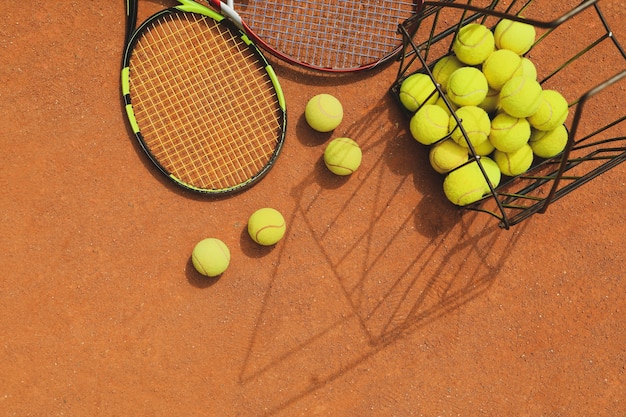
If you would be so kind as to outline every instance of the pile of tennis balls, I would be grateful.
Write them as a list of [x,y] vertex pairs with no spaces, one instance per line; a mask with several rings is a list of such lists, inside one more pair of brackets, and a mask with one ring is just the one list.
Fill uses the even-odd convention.
[[[447,198],[456,205],[463,206],[477,201],[490,192],[489,181],[494,189],[498,186],[503,175],[514,177],[524,173],[532,166],[534,157],[551,158],[563,152],[568,139],[568,133],[564,124],[568,116],[568,102],[557,90],[543,89],[537,80],[537,72],[534,63],[525,56],[535,42],[536,32],[534,26],[521,22],[503,19],[492,30],[482,24],[470,23],[460,28],[453,42],[452,53],[439,59],[432,68],[432,76],[419,72],[408,76],[400,85],[399,100],[411,112],[410,131],[415,140],[430,147],[429,156],[431,165],[437,172],[446,175],[443,186]],[[470,149],[469,141],[482,166],[481,170]],[[441,97],[434,83],[438,83],[446,98]],[[466,134],[458,127],[457,118]]]
[[[343,107],[340,101],[335,97],[330,94],[323,93],[316,95],[309,99],[306,105],[304,115],[308,125],[314,130],[318,132],[325,133],[331,132],[340,125],[343,119]],[[323,158],[325,165],[329,171],[339,176],[348,176],[355,172],[360,166],[362,161],[362,150],[356,141],[347,137],[338,137],[331,140],[326,147],[324,151]]]

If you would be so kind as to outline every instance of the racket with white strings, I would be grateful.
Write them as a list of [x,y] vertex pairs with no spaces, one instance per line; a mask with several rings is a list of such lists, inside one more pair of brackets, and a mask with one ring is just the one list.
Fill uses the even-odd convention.
[[234,23],[207,7],[190,0],[180,0],[179,5],[156,13],[135,29],[137,14],[137,0],[127,0],[127,41],[123,58],[121,82],[126,114],[135,136],[153,163],[174,182],[187,189],[210,194],[221,194],[242,190],[255,183],[269,171],[278,157],[284,141],[286,128],[286,114],[283,93],[273,70],[257,47]]
[[315,0],[283,0],[265,1],[243,0],[234,5],[232,0],[225,2],[217,0],[205,0],[213,7],[235,22],[260,46],[279,58],[293,64],[316,70],[332,72],[353,72],[374,68],[397,57],[402,49],[402,37],[398,32],[398,25],[414,15],[420,10],[422,1],[416,0],[377,0],[373,1],[345,0],[331,2]]

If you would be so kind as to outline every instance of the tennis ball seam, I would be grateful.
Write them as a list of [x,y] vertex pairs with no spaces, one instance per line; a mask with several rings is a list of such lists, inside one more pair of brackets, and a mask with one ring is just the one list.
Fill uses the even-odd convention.
[[199,272],[203,275],[207,275],[208,274],[207,269],[205,266],[195,254],[192,254],[192,260],[195,262],[192,262],[196,265],[198,265],[201,267],[202,271]]
[[217,245],[219,249],[225,257],[227,261],[230,261],[230,253],[228,250],[228,252],[224,250],[224,246],[221,244],[217,244]]
[[497,24],[494,30],[494,40],[497,47],[501,49],[508,49],[513,51],[519,55],[522,55],[529,51],[533,44],[534,44],[536,35],[534,27],[530,24],[504,19]]
[[436,127],[447,129],[448,127],[448,118],[446,118],[446,123],[444,124],[440,124],[432,118],[430,112],[426,112],[426,117],[428,122],[429,122]]
[[[330,171],[337,175],[350,175],[358,169],[361,163],[362,153],[360,146],[353,139],[345,137],[341,137],[333,139],[324,152],[323,159],[325,164]],[[339,155],[335,153],[338,146],[347,146],[347,150],[346,152],[353,156],[358,155],[354,168],[339,164],[332,160]],[[338,168],[345,171],[347,173],[339,173],[333,169]],[[339,151],[341,154],[341,147]]]
[[330,118],[336,119],[341,117],[341,115],[337,113],[333,114],[329,113],[324,107],[321,102],[322,100],[322,96],[320,95],[316,97],[316,103],[319,109],[324,115],[329,117]]
[[501,126],[502,127],[497,127],[492,124],[491,130],[499,132],[511,131],[512,130],[520,124],[521,124],[521,119],[519,118],[514,118],[516,122],[511,125]]
[[446,173],[461,165],[467,161],[469,156],[468,155],[467,149],[459,145],[452,139],[447,139],[431,147],[429,154],[429,160],[434,170],[442,174]]
[[507,153],[504,153],[504,158],[506,163],[506,167],[508,172],[513,172],[512,167],[513,169],[511,159]]
[[[222,274],[229,266],[231,257],[230,252],[226,244],[221,240],[214,238],[207,238],[197,244],[191,256],[193,265],[200,274],[210,277],[214,277]],[[204,256],[200,257],[195,252],[200,249],[200,245],[205,245],[202,247]],[[222,256],[213,256],[220,252]]]
[[255,241],[259,242],[260,238],[260,234],[268,229],[275,229],[279,230],[284,228],[286,224],[283,222],[282,224],[278,225],[267,225],[260,228],[255,234]]
[[469,43],[465,42],[463,38],[461,37],[458,38],[458,42],[465,47],[474,48],[481,45],[488,37],[488,33],[489,32],[485,31],[482,37],[476,40],[478,41],[474,43]]
[[332,164],[327,162],[326,164],[330,170],[330,168],[340,168],[345,170],[349,172],[350,174],[355,172],[355,170],[345,166],[337,164]]
[[451,91],[451,94],[458,98],[463,98],[468,97],[474,95],[478,93],[486,92],[489,90],[478,89],[476,90],[474,90],[465,94],[458,94],[457,92],[453,91]]
[[554,113],[552,106],[549,106],[549,108],[547,116],[543,122],[544,123],[536,123],[536,121],[533,125],[535,128],[540,129],[545,126],[549,125],[553,121]]
[[475,23],[471,23],[460,28],[453,43],[452,49],[458,59],[462,62],[469,65],[476,65],[482,63],[494,49],[494,44],[493,34],[489,28],[481,24]]
[[321,93],[309,99],[305,107],[304,115],[306,120],[310,127],[319,132],[330,132],[340,125],[343,119],[343,108],[340,101],[335,97],[330,94],[325,93]]
[[473,195],[479,192],[482,194],[480,195],[484,194],[484,188],[482,187],[478,187],[478,188],[470,190],[469,189],[466,193],[459,195],[458,199],[456,200],[456,204],[459,205],[461,205],[461,201],[462,201],[464,197]]

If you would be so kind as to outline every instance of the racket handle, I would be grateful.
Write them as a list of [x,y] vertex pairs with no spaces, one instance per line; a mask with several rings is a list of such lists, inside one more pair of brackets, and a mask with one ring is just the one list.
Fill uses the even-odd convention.
[[229,0],[225,3],[219,0],[208,0],[208,3],[214,8],[220,12],[226,17],[234,23],[241,29],[245,29],[241,18],[238,13],[234,9],[233,0]]
[[135,29],[137,18],[137,0],[126,0],[126,27],[125,40],[125,44],[128,44],[131,36]]

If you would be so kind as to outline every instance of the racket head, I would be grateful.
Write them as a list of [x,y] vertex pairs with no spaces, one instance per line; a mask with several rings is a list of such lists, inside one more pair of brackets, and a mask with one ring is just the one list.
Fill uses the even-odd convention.
[[189,190],[207,194],[225,194],[244,190],[257,182],[271,169],[283,146],[286,129],[286,111],[284,97],[276,75],[264,56],[249,38],[231,22],[212,10],[190,1],[186,1],[181,5],[158,12],[147,19],[130,36],[123,55],[122,74],[122,90],[127,118],[137,140],[152,162],[175,183]]
[[[313,0],[282,0],[260,1],[245,0],[234,2],[234,9],[243,21],[242,25],[248,34],[260,46],[282,60],[314,70],[333,72],[353,72],[374,68],[397,57],[402,50],[402,37],[398,32],[398,25],[416,14],[421,8],[422,0],[378,0],[370,2],[364,2],[360,0],[346,0],[331,3]],[[225,9],[224,3],[217,0],[208,0],[213,7]]]

